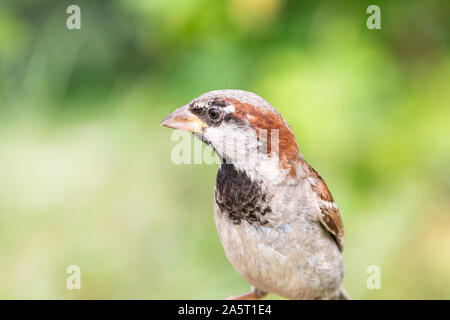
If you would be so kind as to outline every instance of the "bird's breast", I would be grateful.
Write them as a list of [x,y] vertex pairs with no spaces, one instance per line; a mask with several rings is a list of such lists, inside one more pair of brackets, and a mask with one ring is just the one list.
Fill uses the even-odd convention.
[[267,224],[266,214],[270,213],[271,209],[268,203],[269,199],[258,181],[251,180],[249,176],[244,171],[240,171],[235,168],[233,164],[222,164],[218,172],[216,180],[215,197],[215,201],[220,209],[221,214],[233,224],[238,225],[245,221],[250,224],[260,225],[262,226]]
[[310,212],[315,205],[306,203],[295,203],[302,200],[302,190],[279,192],[269,195],[265,193],[261,184],[251,180],[245,173],[237,171],[232,165],[222,165],[217,175],[214,206],[216,227],[227,257],[238,273],[254,286],[261,290],[276,293],[285,297],[294,299],[305,298],[310,299],[332,297],[339,289],[343,274],[343,264],[341,254],[334,241],[319,223],[312,221]]

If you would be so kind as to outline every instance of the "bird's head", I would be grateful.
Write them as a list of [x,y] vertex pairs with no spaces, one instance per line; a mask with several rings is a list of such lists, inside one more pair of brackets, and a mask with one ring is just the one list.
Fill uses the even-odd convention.
[[246,171],[257,170],[261,175],[274,179],[281,176],[290,177],[295,177],[297,166],[302,160],[293,132],[281,115],[264,99],[253,93],[241,90],[215,90],[202,95],[172,113],[161,122],[161,126],[189,131],[210,146],[225,163],[233,163],[236,167]]

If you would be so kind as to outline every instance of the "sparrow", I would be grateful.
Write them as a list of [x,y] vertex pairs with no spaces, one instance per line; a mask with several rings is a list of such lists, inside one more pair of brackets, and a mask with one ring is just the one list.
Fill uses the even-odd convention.
[[229,299],[260,299],[271,293],[290,299],[349,299],[342,287],[344,268],[342,253],[344,246],[344,230],[339,210],[323,179],[303,158],[292,129],[272,105],[256,94],[242,90],[215,90],[203,94],[169,115],[161,122],[161,126],[188,131],[212,148],[222,161],[217,174],[214,195],[214,218],[218,234],[227,258],[235,269],[251,286],[251,292],[230,297]]

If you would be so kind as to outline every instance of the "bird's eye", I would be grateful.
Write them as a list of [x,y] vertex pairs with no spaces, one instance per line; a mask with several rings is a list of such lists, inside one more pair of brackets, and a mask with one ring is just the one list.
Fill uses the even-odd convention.
[[214,120],[219,118],[220,114],[220,111],[219,110],[215,108],[211,108],[210,110],[209,108],[208,114],[210,118]]

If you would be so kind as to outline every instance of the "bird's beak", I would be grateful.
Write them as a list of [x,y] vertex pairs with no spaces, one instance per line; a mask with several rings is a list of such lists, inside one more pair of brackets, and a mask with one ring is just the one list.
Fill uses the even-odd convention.
[[189,105],[186,105],[176,110],[170,114],[164,119],[161,121],[160,125],[170,128],[184,130],[194,133],[201,133],[205,125],[200,119],[189,110]]

